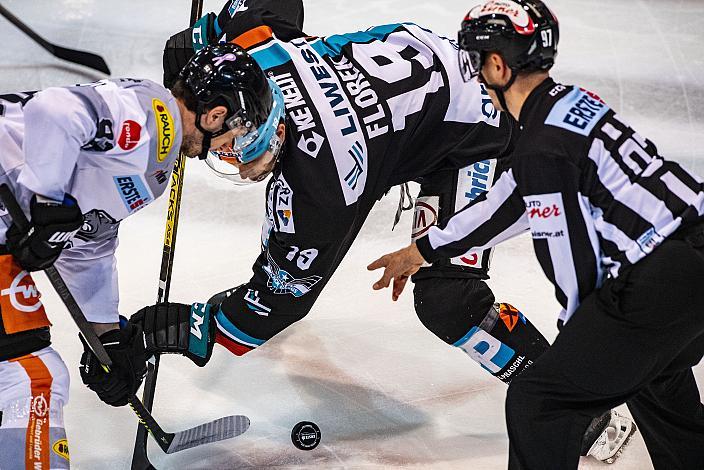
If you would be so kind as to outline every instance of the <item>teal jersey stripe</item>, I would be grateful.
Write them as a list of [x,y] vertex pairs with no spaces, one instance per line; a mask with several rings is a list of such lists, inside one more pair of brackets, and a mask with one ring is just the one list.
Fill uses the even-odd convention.
[[343,47],[350,43],[368,43],[374,40],[383,40],[392,32],[399,28],[403,24],[413,24],[411,23],[396,23],[394,24],[382,25],[370,28],[370,30],[329,36],[323,39],[319,39],[311,43],[311,47],[321,56],[329,55],[336,56],[340,54]]
[[215,316],[218,324],[225,330],[233,336],[238,339],[246,343],[254,345],[259,346],[265,343],[265,340],[258,339],[250,336],[243,332],[233,324],[229,320],[219,308]]
[[[373,27],[366,31],[357,32],[330,36],[323,39],[315,40],[309,44],[320,56],[338,56],[344,46],[350,43],[368,43],[374,40],[383,40],[391,33],[404,24],[414,24],[412,23],[397,23]],[[291,61],[289,53],[278,43],[272,42],[270,45],[253,53],[252,56],[263,69],[267,70]]]
[[287,51],[279,44],[273,41],[270,45],[263,49],[257,51],[251,54],[255,60],[263,70],[267,70],[285,63],[289,62],[291,58]]

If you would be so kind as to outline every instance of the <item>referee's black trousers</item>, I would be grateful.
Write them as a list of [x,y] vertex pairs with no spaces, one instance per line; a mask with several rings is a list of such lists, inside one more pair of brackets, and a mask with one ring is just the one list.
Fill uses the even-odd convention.
[[704,469],[704,410],[691,368],[699,362],[704,352],[704,249],[700,238],[697,242],[669,239],[642,260],[613,279],[606,280],[603,286],[587,297],[561,331],[553,345],[529,368],[512,381],[508,391],[506,406],[507,425],[510,442],[509,470],[576,470],[579,460],[581,439],[591,419],[626,401],[643,437],[656,470],[687,470]]

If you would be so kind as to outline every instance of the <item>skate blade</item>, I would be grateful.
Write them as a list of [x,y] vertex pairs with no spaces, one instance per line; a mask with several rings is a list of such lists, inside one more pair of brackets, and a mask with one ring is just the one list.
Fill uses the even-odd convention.
[[628,436],[625,440],[623,444],[614,455],[602,461],[610,465],[614,463],[620,457],[624,450],[630,443],[638,429],[634,421],[632,424],[632,428]]

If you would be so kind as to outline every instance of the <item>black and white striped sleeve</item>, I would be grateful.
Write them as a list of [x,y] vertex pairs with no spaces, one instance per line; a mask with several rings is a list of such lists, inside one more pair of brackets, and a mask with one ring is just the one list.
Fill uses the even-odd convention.
[[420,254],[429,262],[459,256],[470,250],[479,250],[489,248],[518,235],[529,228],[524,201],[520,194],[511,169],[503,173],[492,188],[456,214],[449,220],[445,228],[433,227],[429,230],[428,235],[416,241]]

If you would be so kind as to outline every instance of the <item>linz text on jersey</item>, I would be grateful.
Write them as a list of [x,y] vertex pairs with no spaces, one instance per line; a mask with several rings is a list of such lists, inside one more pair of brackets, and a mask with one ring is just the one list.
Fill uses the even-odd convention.
[[343,105],[345,101],[344,93],[340,88],[328,70],[325,63],[322,63],[313,49],[304,41],[295,41],[291,43],[300,49],[301,55],[306,62],[310,64],[310,69],[317,82],[328,101],[334,114],[337,118],[346,119],[345,123],[341,130],[342,135],[346,136],[359,131],[349,108]]
[[588,95],[584,94],[570,110],[564,119],[564,122],[580,129],[584,129],[589,125],[591,121],[605,105],[598,101],[589,97]]
[[116,178],[125,201],[131,209],[135,209],[140,206],[144,204],[143,198],[135,184],[132,177],[119,177]]

